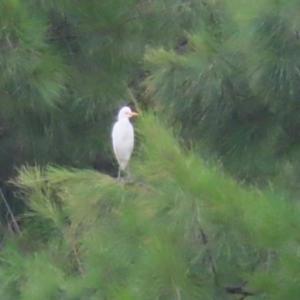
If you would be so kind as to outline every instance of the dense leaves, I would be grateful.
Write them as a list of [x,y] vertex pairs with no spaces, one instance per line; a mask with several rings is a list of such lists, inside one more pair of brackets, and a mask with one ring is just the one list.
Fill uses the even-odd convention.
[[[2,252],[2,266],[0,276],[1,292],[6,299],[13,299],[17,293],[24,299],[52,298],[61,299],[197,299],[201,298],[210,299],[230,299],[233,292],[247,293],[255,299],[298,299],[297,262],[299,222],[299,205],[290,203],[271,190],[263,193],[253,188],[242,188],[216,167],[210,166],[190,152],[183,152],[170,132],[151,115],[144,114],[137,127],[144,133],[141,158],[136,158],[133,167],[136,181],[132,184],[125,184],[98,172],[90,170],[69,169],[49,167],[43,170],[37,167],[23,168],[14,183],[23,191],[23,199],[31,210],[21,218],[27,225],[21,236],[7,242],[6,250]],[[156,135],[150,135],[154,128]],[[160,146],[163,140],[165,147]]]
[[[299,299],[299,204],[299,121],[300,33],[299,3],[295,0],[207,0],[168,0],[84,1],[2,0],[0,4],[0,82],[1,100],[0,123],[0,188],[1,208],[0,296],[4,299],[200,299]],[[132,162],[133,184],[124,184],[105,174],[116,175],[115,161],[111,152],[110,133],[117,110],[126,103],[140,111],[140,117],[135,123],[137,138]]]
[[227,5],[219,3],[212,11],[213,23],[205,22],[200,30],[193,30],[186,34],[186,45],[183,51],[176,53],[172,50],[160,49],[150,51],[145,58],[151,73],[146,82],[146,89],[150,98],[155,98],[166,114],[181,125],[184,136],[189,140],[204,140],[208,151],[217,151],[227,169],[242,178],[260,183],[271,175],[275,176],[278,171],[275,165],[288,157],[291,153],[295,154],[298,144],[299,119],[297,117],[299,110],[299,71],[299,62],[297,55],[300,46],[298,37],[299,25],[294,11],[298,5],[295,1],[278,2],[274,1],[257,1],[253,4],[246,1],[226,1]]

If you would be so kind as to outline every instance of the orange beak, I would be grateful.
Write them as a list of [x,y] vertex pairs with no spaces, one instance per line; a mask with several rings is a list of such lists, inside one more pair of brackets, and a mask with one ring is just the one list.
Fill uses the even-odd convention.
[[129,116],[130,117],[138,116],[138,113],[134,112],[131,112]]

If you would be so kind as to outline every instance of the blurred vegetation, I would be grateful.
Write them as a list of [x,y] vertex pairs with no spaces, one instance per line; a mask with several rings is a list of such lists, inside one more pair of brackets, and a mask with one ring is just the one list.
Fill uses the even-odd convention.
[[[299,275],[299,225],[300,109],[300,65],[298,55],[300,48],[300,32],[299,3],[295,0],[190,0],[167,0],[87,1],[1,0],[0,5],[0,82],[1,100],[0,123],[0,206],[1,210],[0,299],[64,299],[73,300],[96,299],[183,299],[298,299],[300,290]],[[135,123],[137,137],[135,151],[131,162],[134,184],[124,184],[116,181],[117,166],[111,150],[110,132],[118,110],[122,105],[130,105],[142,114]]]

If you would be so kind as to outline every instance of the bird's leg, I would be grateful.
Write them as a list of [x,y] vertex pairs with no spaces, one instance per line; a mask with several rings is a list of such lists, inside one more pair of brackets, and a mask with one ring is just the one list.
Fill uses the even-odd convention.
[[118,171],[118,175],[117,180],[120,180],[121,178],[121,168],[119,168]]

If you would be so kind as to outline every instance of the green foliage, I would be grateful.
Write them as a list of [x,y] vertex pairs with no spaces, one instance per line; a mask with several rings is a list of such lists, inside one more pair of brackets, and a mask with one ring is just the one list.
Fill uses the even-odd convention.
[[142,65],[145,48],[150,45],[174,47],[184,35],[184,31],[198,25],[201,20],[197,16],[197,12],[202,14],[205,4],[201,1],[194,1],[190,3],[183,1],[138,1],[134,0],[122,1],[76,1],[60,0],[54,1],[32,0],[3,0],[0,4],[0,60],[1,124],[0,178],[4,181],[14,174],[15,167],[26,163],[44,165],[51,162],[61,165],[76,167],[88,166],[111,172],[112,166],[112,158],[109,138],[112,121],[120,105],[132,102],[127,92],[127,86],[134,86],[138,94],[141,90],[139,83],[145,76],[145,71]]
[[[299,205],[290,203],[272,191],[261,192],[253,188],[242,188],[217,167],[210,166],[191,152],[182,150],[171,132],[152,115],[143,113],[138,124],[138,131],[143,134],[141,141],[141,155],[133,161],[134,184],[126,184],[92,170],[67,169],[50,166],[43,170],[36,167],[28,167],[21,169],[15,183],[24,193],[24,199],[34,217],[56,231],[42,242],[32,243],[30,252],[23,249],[29,236],[34,240],[41,241],[39,236],[32,232],[30,226],[24,226],[23,233],[26,237],[20,237],[18,246],[2,252],[1,278],[0,283],[3,296],[8,299],[14,286],[22,299],[103,299],[213,299],[233,299],[226,290],[232,286],[240,286],[249,291],[257,293],[252,299],[298,299],[297,266],[299,219]],[[40,234],[44,234],[42,226]]]
[[[10,230],[4,238],[0,255],[0,299],[123,299],[242,299],[246,290],[253,299],[299,299],[299,219],[299,109],[299,27],[298,4],[297,0],[238,0],[220,0],[86,1],[2,0],[0,4],[0,77],[1,104],[0,121],[0,184],[22,199],[26,209],[17,219],[22,229],[20,236],[13,235],[10,223],[6,223]],[[137,151],[131,160],[135,183],[125,184],[92,169],[100,169],[110,173],[113,165],[110,137],[111,125],[118,107],[132,101],[138,106],[154,109],[158,116],[144,113],[137,123]],[[199,154],[203,157],[220,159],[218,166],[201,158]],[[18,176],[8,188],[5,181],[17,172]],[[170,124],[178,129],[177,137],[167,128]],[[131,92],[140,98],[134,101]],[[241,179],[249,185],[240,186]]]
[[289,161],[298,162],[298,157],[291,154],[299,151],[298,133],[299,129],[299,100],[299,61],[297,55],[299,51],[299,19],[296,13],[298,5],[297,1],[258,1],[252,2],[232,0],[228,1],[209,1],[206,12],[211,18],[203,18],[201,28],[193,27],[186,32],[186,45],[176,52],[165,48],[152,49],[145,57],[145,65],[151,72],[145,81],[146,94],[155,100],[157,110],[165,114],[172,124],[177,123],[182,129],[182,134],[186,142],[190,141],[194,144],[200,142],[201,151],[216,154],[221,158],[225,168],[238,178],[262,184],[277,176],[283,166]]

